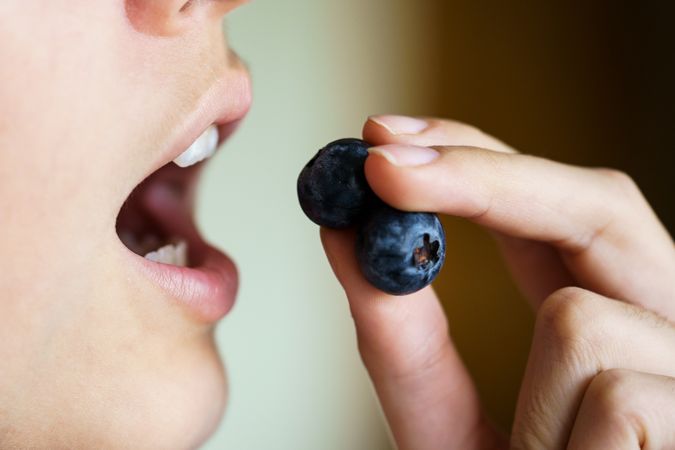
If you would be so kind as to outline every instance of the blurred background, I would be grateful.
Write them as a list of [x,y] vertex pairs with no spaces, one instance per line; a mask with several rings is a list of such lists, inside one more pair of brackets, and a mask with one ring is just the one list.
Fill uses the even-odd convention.
[[[675,151],[675,36],[666,2],[496,2],[440,0],[346,0],[330,2],[311,0],[257,1],[232,14],[227,26],[233,46],[251,66],[255,90],[254,108],[243,126],[209,166],[202,182],[198,218],[206,236],[235,256],[241,272],[241,289],[236,308],[216,332],[230,374],[230,402],[226,417],[206,449],[380,450],[393,448],[373,392],[357,353],[354,332],[346,301],[323,255],[316,226],[306,220],[296,202],[295,181],[300,169],[319,147],[339,137],[359,136],[363,122],[370,114],[389,113],[448,117],[474,124],[524,152],[579,165],[616,167],[633,175],[672,234],[674,227]],[[474,377],[494,422],[508,431],[529,345],[534,316],[511,281],[491,238],[479,228],[460,220],[444,217],[448,238],[448,261],[436,286],[449,318],[452,335]]]

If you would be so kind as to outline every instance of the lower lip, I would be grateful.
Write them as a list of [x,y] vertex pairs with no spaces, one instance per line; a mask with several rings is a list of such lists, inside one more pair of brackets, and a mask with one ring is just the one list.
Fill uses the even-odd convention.
[[230,258],[218,250],[205,243],[201,243],[199,253],[201,253],[200,264],[195,267],[184,267],[154,262],[134,254],[137,260],[141,259],[141,269],[176,302],[183,307],[190,316],[203,323],[212,324],[223,318],[233,307],[238,287],[238,276],[236,266]]

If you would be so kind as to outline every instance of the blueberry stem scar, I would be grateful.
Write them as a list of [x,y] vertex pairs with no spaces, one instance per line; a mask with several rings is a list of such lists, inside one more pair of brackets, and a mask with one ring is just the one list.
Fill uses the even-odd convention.
[[420,267],[426,267],[428,264],[436,262],[438,259],[439,242],[437,241],[430,242],[430,238],[429,234],[424,234],[423,239],[423,246],[414,249],[413,254],[413,262],[415,266]]

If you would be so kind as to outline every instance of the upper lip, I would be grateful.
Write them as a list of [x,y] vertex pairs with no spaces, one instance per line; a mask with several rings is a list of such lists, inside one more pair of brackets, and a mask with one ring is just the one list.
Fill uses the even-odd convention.
[[[234,78],[222,77],[212,85],[210,89],[205,93],[191,115],[187,118],[183,126],[175,131],[175,137],[169,140],[170,144],[164,151],[160,152],[157,159],[145,175],[150,175],[165,165],[171,162],[190,146],[212,123],[218,127],[220,146],[235,130],[240,121],[245,117],[249,110],[252,102],[252,96],[251,81],[248,72],[243,71]],[[227,97],[228,101],[222,101]]]

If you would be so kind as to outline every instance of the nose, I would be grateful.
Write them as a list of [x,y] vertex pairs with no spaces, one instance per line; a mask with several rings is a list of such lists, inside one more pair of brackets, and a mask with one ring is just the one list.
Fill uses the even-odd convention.
[[145,34],[157,36],[174,36],[187,32],[194,27],[204,27],[207,23],[218,22],[227,14],[247,2],[249,0],[124,0],[126,13],[129,21],[136,30]]

